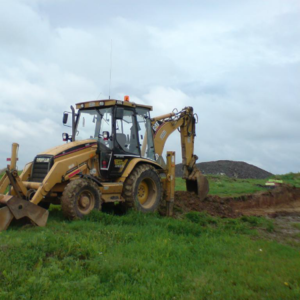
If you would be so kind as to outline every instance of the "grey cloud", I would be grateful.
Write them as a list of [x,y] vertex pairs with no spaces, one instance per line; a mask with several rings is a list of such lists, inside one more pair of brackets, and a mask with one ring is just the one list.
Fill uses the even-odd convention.
[[[61,125],[62,111],[69,110],[69,105],[82,101],[108,97],[110,62],[110,44],[113,40],[113,54],[111,96],[122,99],[124,94],[130,94],[132,101],[154,105],[153,115],[169,112],[175,107],[180,108],[189,105],[194,107],[199,116],[196,145],[197,153],[201,161],[224,159],[244,160],[276,173],[299,171],[300,159],[298,153],[300,138],[299,134],[300,90],[298,82],[300,63],[300,47],[298,39],[300,32],[300,8],[297,1],[212,1],[206,2],[184,1],[166,1],[158,3],[151,1],[98,1],[58,0],[54,1],[34,0],[4,2],[0,15],[0,56],[0,108],[0,167],[5,165],[5,159],[9,154],[11,142],[20,142],[20,167],[33,158],[36,153],[61,143],[61,133],[67,129]],[[180,161],[179,135],[170,137],[167,147],[177,151],[177,161]]]

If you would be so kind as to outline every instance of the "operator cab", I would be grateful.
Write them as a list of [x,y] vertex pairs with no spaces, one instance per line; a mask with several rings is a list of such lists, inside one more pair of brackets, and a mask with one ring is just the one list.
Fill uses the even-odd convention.
[[75,126],[76,130],[75,139],[78,140],[93,139],[97,142],[100,161],[100,168],[101,176],[105,178],[120,177],[124,169],[131,159],[140,157],[151,160],[155,160],[154,144],[151,124],[150,119],[150,114],[151,106],[139,105],[126,101],[106,100],[99,101],[80,103],[75,106],[79,109],[77,116]]

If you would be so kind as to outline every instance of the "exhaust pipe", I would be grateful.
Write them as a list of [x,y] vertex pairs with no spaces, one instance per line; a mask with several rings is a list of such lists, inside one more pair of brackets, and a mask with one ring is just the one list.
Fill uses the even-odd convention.
[[15,143],[13,143],[12,146],[11,157],[10,162],[11,160],[10,166],[10,170],[16,169],[16,163],[18,159],[18,154],[19,144]]

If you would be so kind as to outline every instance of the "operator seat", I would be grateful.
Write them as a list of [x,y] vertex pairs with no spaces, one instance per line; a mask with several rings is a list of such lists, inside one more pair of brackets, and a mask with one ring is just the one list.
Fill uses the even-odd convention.
[[117,133],[116,135],[116,139],[119,144],[122,148],[122,149],[126,150],[126,135],[122,133]]

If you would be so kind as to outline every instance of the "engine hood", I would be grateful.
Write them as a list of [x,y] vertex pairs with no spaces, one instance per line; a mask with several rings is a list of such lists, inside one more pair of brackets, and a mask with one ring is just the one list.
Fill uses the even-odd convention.
[[63,154],[67,154],[68,152],[77,151],[81,149],[82,149],[93,146],[93,145],[97,145],[97,141],[94,139],[88,139],[86,140],[76,141],[64,144],[47,150],[41,153],[38,154],[41,155],[49,155],[58,156]]

